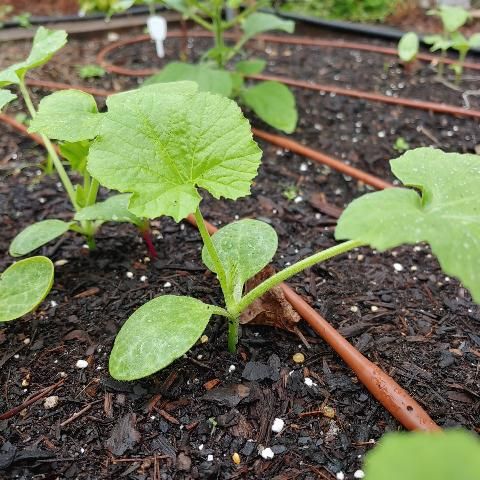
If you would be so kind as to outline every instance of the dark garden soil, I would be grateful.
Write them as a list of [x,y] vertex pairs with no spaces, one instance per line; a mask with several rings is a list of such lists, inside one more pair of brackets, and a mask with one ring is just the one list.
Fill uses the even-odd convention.
[[[43,399],[0,425],[0,478],[147,479],[303,479],[332,478],[341,470],[351,479],[366,452],[383,433],[402,428],[368,393],[333,352],[303,323],[300,328],[309,346],[294,334],[267,327],[244,327],[237,355],[227,354],[225,325],[216,317],[205,332],[209,337],[164,371],[140,382],[122,383],[110,379],[106,363],[116,333],[131,313],[145,302],[160,294],[187,294],[211,303],[220,302],[218,285],[200,262],[200,236],[191,226],[162,219],[152,222],[159,260],[148,260],[145,247],[132,226],[108,224],[100,231],[97,250],[90,253],[74,234],[42,250],[57,263],[54,289],[36,313],[0,328],[0,412],[8,411],[47,386],[63,381],[49,396],[58,396],[58,405],[47,409]],[[404,386],[442,427],[462,426],[480,432],[480,309],[456,280],[446,277],[426,246],[400,248],[383,254],[363,249],[314,268],[290,281],[292,286],[360,350]],[[431,144],[450,151],[472,152],[479,141],[477,121],[296,90],[301,122],[293,138],[389,179],[387,160],[397,155],[392,145],[402,135],[413,147]],[[367,189],[353,180],[260,141],[265,157],[251,197],[235,202],[205,200],[204,215],[218,226],[238,218],[253,217],[272,223],[280,236],[280,247],[274,263],[278,268],[333,244],[334,217],[325,213],[325,201],[340,208]],[[256,49],[255,55],[268,56],[270,73],[345,85],[462,105],[462,94],[434,81],[434,73],[425,65],[411,78],[390,57],[343,51],[271,45]],[[35,164],[45,156],[43,150],[0,124],[0,214],[3,227],[0,236],[0,271],[12,262],[6,253],[14,234],[34,220],[71,217],[56,178],[42,176]],[[39,78],[80,84],[73,65],[92,62],[105,39],[75,38],[46,68],[34,74]],[[139,44],[119,51],[116,61],[127,66],[147,67],[154,51],[150,44]],[[137,79],[110,75],[84,84],[119,90],[136,85]],[[19,42],[5,50],[5,64],[18,57],[26,46]],[[271,447],[276,456],[267,462],[258,455],[259,446]],[[285,420],[285,428],[279,435],[270,430],[275,417]],[[171,59],[179,49],[179,41],[167,42]],[[306,355],[303,365],[295,364],[291,357],[299,351]],[[193,58],[206,41],[194,41]],[[87,360],[88,368],[76,368],[77,360]],[[475,80],[469,80],[462,87],[475,89]],[[234,451],[240,455],[239,466],[232,461]],[[8,113],[22,110],[16,104]]]

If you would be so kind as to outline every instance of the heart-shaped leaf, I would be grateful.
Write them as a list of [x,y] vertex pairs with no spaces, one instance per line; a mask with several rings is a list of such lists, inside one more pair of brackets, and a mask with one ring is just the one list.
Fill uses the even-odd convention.
[[13,94],[8,90],[2,89],[0,89],[0,111],[10,102],[16,98],[17,98],[17,96]]
[[446,153],[432,148],[419,148],[409,151],[391,162],[392,171],[403,183],[416,189],[395,188],[362,196],[350,204],[339,219],[335,235],[337,239],[354,239],[364,242],[381,251],[396,247],[402,244],[413,244],[424,241],[429,243],[443,270],[448,274],[458,277],[471,292],[476,302],[480,302],[480,156],[467,154]]
[[93,96],[87,93],[76,90],[62,90],[54,93],[42,99],[39,105],[38,112],[34,119],[31,120],[29,132],[39,132],[52,139],[74,142],[93,139],[98,134],[98,130],[102,115],[98,113],[97,105]]
[[148,376],[162,369],[187,352],[196,342],[204,331],[215,308],[191,297],[184,297],[167,295],[158,297],[144,304],[130,316],[117,335],[109,361],[109,369],[111,376],[118,380],[133,380]]
[[251,38],[260,33],[268,31],[277,30],[283,31],[289,33],[293,33],[295,28],[295,23],[290,20],[285,20],[273,14],[257,12],[247,17],[245,21],[243,22],[242,27],[246,38]]
[[367,454],[365,461],[365,477],[369,480],[420,480],[433,479],[438,480],[469,479],[474,480],[480,477],[480,442],[477,436],[469,432],[460,430],[452,430],[440,433],[416,432],[407,433],[403,432],[389,433],[384,436],[373,450]]
[[263,121],[272,126],[287,133],[291,133],[295,130],[298,118],[295,99],[291,91],[284,85],[275,81],[266,81],[244,90],[241,93],[241,98]]
[[98,202],[93,205],[85,207],[78,212],[75,216],[75,220],[80,221],[90,220],[91,221],[110,221],[131,223],[138,226],[142,225],[142,220],[127,210],[127,209],[131,194],[118,194],[110,197],[104,201]]
[[139,217],[153,218],[163,215],[168,215],[179,221],[195,211],[201,199],[196,187],[207,189],[215,198],[223,197],[234,199],[249,194],[252,180],[255,176],[260,163],[261,151],[253,140],[249,124],[234,101],[205,92],[180,91],[179,84],[197,87],[191,81],[169,84],[157,84],[134,91],[112,96],[107,100],[108,110],[101,123],[100,134],[91,147],[87,170],[104,186],[124,192],[133,192],[128,209]]
[[13,65],[0,72],[0,87],[12,84],[18,84],[25,75],[27,71],[42,65],[49,61],[52,56],[66,44],[67,38],[66,32],[62,30],[50,30],[43,27],[39,27],[34,37],[32,48],[29,55],[26,60]]
[[[272,259],[278,247],[278,239],[275,230],[267,223],[251,219],[246,219],[229,224],[217,231],[212,237],[213,242],[225,271],[229,290],[233,293],[236,300],[240,300],[244,283],[263,269]],[[215,267],[206,247],[204,246],[202,252],[202,258],[204,263],[212,272],[216,273]]]
[[410,62],[414,59],[418,53],[419,47],[419,40],[418,35],[414,32],[408,32],[402,36],[399,42],[398,47],[398,52],[400,59],[404,62]]
[[18,261],[5,270],[0,277],[0,322],[5,322],[13,320],[22,316],[36,308],[44,299],[50,290],[53,284],[54,272],[54,268],[53,264],[47,257],[37,256]]
[[44,245],[67,232],[73,223],[54,219],[50,219],[35,223],[27,227],[15,237],[10,246],[9,251],[10,255],[14,257],[23,256]]
[[237,62],[235,66],[235,70],[240,73],[244,75],[253,75],[261,73],[265,69],[266,65],[266,61],[262,59],[251,59]]
[[214,69],[204,64],[193,65],[180,62],[171,62],[159,73],[154,75],[144,82],[144,86],[152,85],[156,83],[163,83],[181,81],[192,81],[197,83],[199,91],[204,91],[230,97],[232,90],[232,82],[230,74],[226,71]]

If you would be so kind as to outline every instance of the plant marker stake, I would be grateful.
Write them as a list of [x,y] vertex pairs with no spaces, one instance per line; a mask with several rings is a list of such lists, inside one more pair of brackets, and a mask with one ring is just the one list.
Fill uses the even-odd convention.
[[[406,428],[410,430],[437,431],[442,430],[430,417],[426,411],[399,385],[389,376],[364,356],[354,347],[305,301],[301,296],[296,293],[286,284],[282,282],[281,287],[287,300],[304,319],[336,352],[355,373],[361,382],[384,407]],[[210,223],[205,222],[208,231],[211,235],[217,231],[216,227]],[[193,225],[197,226],[195,219],[191,214],[186,220]]]
[[164,58],[165,54],[163,42],[167,36],[167,23],[164,17],[156,15],[154,16],[150,16],[147,21],[147,26],[151,39],[155,41],[156,47],[157,56],[160,58]]

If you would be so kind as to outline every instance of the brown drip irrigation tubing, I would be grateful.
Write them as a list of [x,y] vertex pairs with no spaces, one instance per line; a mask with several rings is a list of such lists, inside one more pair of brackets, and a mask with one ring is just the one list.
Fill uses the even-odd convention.
[[[440,113],[476,118],[480,118],[480,111],[445,104],[385,95],[371,92],[303,81],[281,76],[259,75],[252,75],[247,77],[257,80],[274,80],[292,86],[322,92],[328,92],[361,99]],[[97,55],[97,63],[110,72],[127,76],[150,76],[158,73],[158,69],[132,69],[118,66],[108,62],[106,58],[108,54],[120,47],[151,40],[148,35],[140,36],[115,42],[102,49]],[[325,45],[343,48],[347,45],[353,49],[355,44],[344,42],[296,37],[283,38],[265,35],[257,38],[273,42],[288,44],[290,39],[294,43],[306,45]],[[211,37],[210,32],[189,32],[190,37]],[[169,33],[169,37],[176,38],[184,34],[180,31],[176,30]],[[377,51],[374,47],[363,45],[361,49],[368,51]],[[470,68],[475,68],[480,70],[480,64],[470,64]],[[384,50],[384,47],[377,47]]]

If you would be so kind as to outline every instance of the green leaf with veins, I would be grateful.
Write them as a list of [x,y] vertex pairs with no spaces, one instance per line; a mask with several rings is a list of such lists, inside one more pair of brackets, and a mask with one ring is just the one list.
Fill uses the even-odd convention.
[[25,75],[27,71],[40,66],[48,62],[52,56],[66,44],[67,38],[67,33],[62,30],[50,30],[43,27],[39,27],[34,37],[31,51],[26,60],[15,64],[0,72],[0,87],[12,84],[18,84]]
[[468,154],[447,153],[431,148],[419,148],[408,152],[391,162],[392,172],[406,185],[416,189],[396,188],[365,195],[352,202],[343,213],[338,222],[335,235],[338,240],[349,239],[359,240],[381,251],[396,247],[402,244],[414,244],[420,242],[428,242],[437,257],[444,272],[459,278],[471,292],[474,300],[480,303],[480,156]]
[[255,113],[259,117],[266,123],[274,127],[287,133],[291,133],[295,130],[298,118],[296,106],[295,98],[291,91],[284,85],[275,81],[261,82],[252,87],[242,90],[241,94],[241,98]]
[[235,66],[235,70],[240,73],[244,75],[252,75],[259,74],[265,69],[267,62],[262,59],[251,59],[237,62]]
[[[272,259],[278,247],[278,239],[275,230],[267,223],[256,220],[247,219],[232,223],[218,230],[212,237],[213,242],[225,271],[229,291],[234,295],[235,300],[240,301],[244,283],[263,269]],[[217,273],[213,262],[205,245],[202,250],[202,259],[204,263],[212,272]]]
[[229,73],[225,71],[212,68],[204,64],[193,65],[180,62],[171,62],[159,73],[154,75],[144,82],[144,86],[152,85],[158,83],[164,83],[180,81],[192,81],[198,83],[198,91],[206,91],[219,94],[228,97],[232,94],[232,81]]
[[285,20],[275,15],[267,13],[256,12],[246,18],[242,25],[242,28],[244,32],[244,36],[248,39],[253,37],[258,34],[268,31],[277,30],[283,31],[289,33],[293,33],[295,28],[295,23],[290,20]]
[[33,310],[42,302],[50,290],[53,284],[54,272],[54,268],[53,263],[46,257],[38,256],[21,260],[15,263],[5,270],[0,276],[0,322],[5,322],[13,320],[20,317]]
[[480,442],[476,434],[463,430],[452,430],[444,432],[403,432],[387,433],[373,450],[366,455],[364,469],[367,480],[424,480],[428,479],[443,480],[474,480],[479,478],[480,466]]
[[[201,199],[197,187],[204,188],[216,198],[222,197],[233,199],[247,195],[260,163],[261,151],[253,140],[249,124],[234,101],[205,92],[191,93],[178,93],[178,84],[156,84],[139,90],[111,96],[107,99],[108,110],[101,124],[100,135],[91,146],[87,170],[104,186],[124,192],[132,192],[128,210],[140,217],[153,218],[163,215],[172,216],[177,222],[195,211]],[[183,82],[195,86],[193,82]]]
[[50,219],[35,223],[27,227],[15,237],[10,245],[9,252],[11,256],[16,257],[25,255],[46,244],[68,231],[73,224],[73,222],[66,222],[54,219]]
[[205,329],[210,319],[211,315],[215,313],[215,307],[204,303],[191,297],[184,297],[168,295],[155,298],[143,305],[131,315],[122,327],[116,338],[109,360],[109,371],[113,378],[124,381],[134,380],[148,376],[162,369],[187,352],[197,341]]
[[78,221],[100,221],[104,222],[109,221],[131,223],[140,227],[143,223],[142,219],[129,212],[127,207],[131,196],[131,194],[117,194],[119,195],[114,195],[101,202],[98,202],[93,205],[85,207],[75,214],[74,219]]
[[10,102],[17,98],[17,96],[9,91],[10,90],[0,89],[0,111]]
[[73,170],[78,172],[83,175],[85,172],[87,161],[88,154],[91,143],[88,139],[83,141],[75,142],[63,142],[59,144],[59,147],[61,155],[64,158],[69,162],[70,166]]
[[102,116],[98,111],[94,97],[87,93],[76,90],[62,90],[54,93],[42,99],[39,105],[37,114],[30,124],[29,132],[39,132],[51,139],[62,140],[70,142],[75,142],[93,139],[97,135]]

